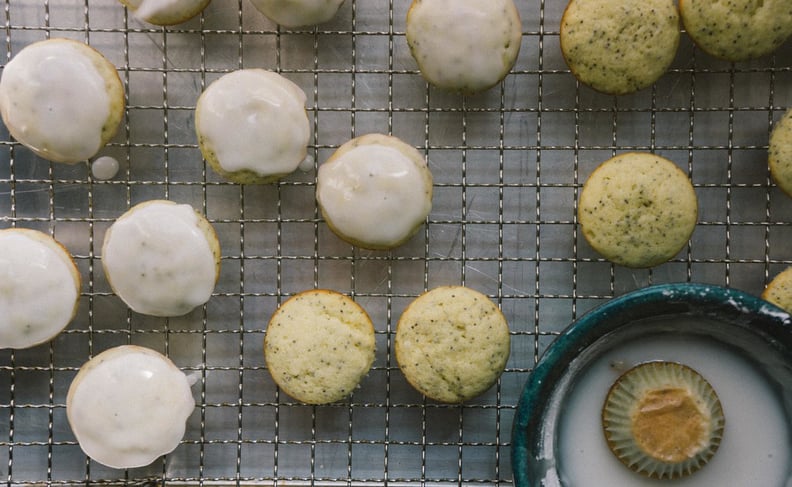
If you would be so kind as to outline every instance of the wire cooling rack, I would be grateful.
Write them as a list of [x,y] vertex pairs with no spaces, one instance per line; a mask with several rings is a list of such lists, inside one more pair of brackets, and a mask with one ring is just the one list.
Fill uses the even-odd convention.
[[[653,88],[617,99],[578,85],[561,60],[558,35],[563,0],[517,0],[525,30],[518,64],[502,84],[481,95],[466,98],[437,91],[423,83],[403,37],[408,0],[347,0],[334,20],[315,29],[283,30],[268,21],[245,0],[214,0],[201,16],[175,27],[161,28],[137,22],[114,0],[3,0],[5,62],[30,42],[50,37],[69,37],[90,43],[116,64],[126,89],[127,109],[118,137],[101,153],[121,160],[121,172],[109,182],[92,179],[89,163],[67,166],[40,161],[0,128],[0,209],[3,225],[48,231],[72,251],[84,279],[79,313],[68,329],[48,345],[0,353],[0,476],[8,485],[73,484],[498,484],[511,482],[510,428],[519,393],[535,361],[558,332],[585,311],[615,295],[656,282],[695,281],[724,285],[759,294],[770,278],[792,262],[792,201],[773,186],[766,166],[766,147],[772,124],[792,102],[792,45],[788,43],[772,57],[739,65],[717,61],[695,49],[684,34],[674,67]],[[178,449],[147,467],[124,471],[108,469],[85,458],[72,435],[65,416],[65,393],[80,364],[107,348],[129,342],[163,351],[196,380],[194,411]],[[192,204],[213,222],[222,244],[222,275],[210,303],[183,318],[159,319],[131,313],[111,292],[101,269],[101,245],[106,228],[131,205],[154,197]],[[221,74],[249,66],[277,70],[307,91],[314,168],[269,186],[242,186],[223,181],[204,165],[194,137],[193,110],[200,91]],[[650,270],[630,270],[608,264],[589,248],[576,225],[576,202],[582,183],[599,162],[627,150],[652,151],[674,160],[692,177],[700,202],[699,222],[689,245],[672,261]],[[343,243],[326,228],[314,201],[316,166],[348,138],[370,132],[392,133],[423,151],[435,176],[435,204],[423,231],[394,252],[365,252]],[[512,329],[512,355],[498,386],[465,405],[442,405],[424,399],[406,383],[393,357],[393,335],[400,312],[418,293],[441,284],[464,284],[487,294],[502,307]],[[351,294],[373,316],[379,351],[372,371],[348,400],[329,406],[302,406],[277,390],[263,361],[262,342],[269,315],[291,294],[317,286]]]

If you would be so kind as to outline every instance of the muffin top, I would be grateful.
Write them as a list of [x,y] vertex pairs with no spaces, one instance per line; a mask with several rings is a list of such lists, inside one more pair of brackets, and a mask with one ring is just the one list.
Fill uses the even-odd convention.
[[509,328],[505,318],[496,304],[479,292],[464,286],[441,286],[424,293],[413,301],[399,318],[394,345],[397,361],[408,382],[417,390],[428,397],[441,402],[460,403],[474,398],[493,386],[503,371],[510,354],[510,339]]
[[679,10],[686,31],[699,48],[713,56],[730,61],[742,61],[770,54],[784,42],[792,33],[792,3],[787,0],[731,0],[727,2],[708,0],[679,0]]
[[492,87],[502,80],[515,64],[520,49],[522,30],[521,19],[513,0],[413,0],[406,19],[406,37],[410,51],[425,79],[439,88],[462,93],[476,93]]
[[629,267],[640,268],[655,266],[665,262],[675,256],[686,244],[695,228],[698,212],[697,199],[692,183],[685,173],[669,160],[651,153],[624,153],[608,160],[598,166],[585,183],[580,195],[578,211],[578,217],[583,235],[591,246],[611,262]]
[[338,236],[354,245],[371,249],[390,249],[402,244],[411,237],[425,220],[431,209],[433,179],[425,158],[413,147],[395,137],[378,134],[368,134],[351,140],[339,147],[329,159],[320,166],[317,179],[316,198],[327,224]]
[[102,264],[109,283],[114,291],[130,308],[139,313],[157,316],[180,316],[207,302],[211,295],[219,275],[220,257],[219,241],[211,225],[189,205],[162,200],[152,200],[134,206],[115,221],[107,231],[102,248]]
[[616,95],[627,94],[650,86],[665,73],[676,55],[680,34],[678,13],[673,0],[570,0],[563,15],[560,30],[561,49],[565,60],[574,75],[583,83],[600,92]]
[[267,367],[278,386],[290,396],[302,402],[312,404],[325,404],[341,400],[350,394],[368,372],[374,360],[375,352],[375,339],[373,325],[366,311],[350,298],[338,292],[327,290],[310,290],[296,294],[281,305],[271,318],[265,335],[264,350]]
[[215,171],[227,178],[240,183],[266,183],[274,181],[294,171],[305,158],[310,134],[310,126],[305,109],[306,95],[297,85],[277,73],[261,69],[242,69],[224,75],[209,85],[198,99],[195,115],[196,131],[200,148],[205,158]]
[[187,377],[170,359],[151,349],[133,345],[121,345],[107,350],[94,357],[82,366],[72,382],[68,391],[66,409],[68,421],[83,451],[95,461],[112,468],[130,468],[148,465],[158,457],[171,451],[177,447],[185,432],[185,422],[194,409],[195,404]]
[[114,66],[100,53],[86,44],[68,39],[50,39],[29,44],[13,57],[4,68],[0,82],[0,113],[10,133],[20,142],[42,158],[55,162],[74,163],[86,160],[95,155],[114,135],[124,112],[123,86]]
[[52,339],[67,326],[75,314],[82,280],[69,252],[50,236],[35,230],[13,228],[0,231],[0,290],[0,315],[3,319],[0,323],[0,348],[27,348]]

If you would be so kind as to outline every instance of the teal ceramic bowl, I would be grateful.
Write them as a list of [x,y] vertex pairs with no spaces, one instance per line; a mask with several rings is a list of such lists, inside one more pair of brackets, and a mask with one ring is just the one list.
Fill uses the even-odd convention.
[[788,424],[792,424],[792,319],[788,313],[754,296],[735,290],[710,285],[679,283],[652,286],[617,297],[587,313],[568,327],[547,349],[530,375],[520,397],[513,425],[511,455],[515,487],[566,486],[559,462],[559,418],[563,414],[565,397],[582,373],[594,360],[621,344],[648,336],[671,334],[675,336],[718,341],[754,361],[778,395]]

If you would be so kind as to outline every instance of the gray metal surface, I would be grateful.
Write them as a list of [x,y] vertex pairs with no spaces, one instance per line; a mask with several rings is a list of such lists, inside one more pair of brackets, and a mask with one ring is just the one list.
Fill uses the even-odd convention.
[[[522,385],[541,352],[571,320],[610,297],[656,282],[694,281],[726,285],[757,294],[776,273],[792,262],[792,202],[770,182],[765,150],[772,124],[792,102],[792,45],[788,42],[775,56],[734,66],[698,52],[684,33],[675,65],[653,88],[617,99],[578,85],[562,60],[557,38],[563,0],[517,0],[525,30],[518,65],[499,87],[467,99],[426,87],[404,41],[407,0],[347,0],[335,20],[316,29],[290,31],[276,28],[245,0],[214,0],[200,18],[163,29],[137,22],[114,0],[3,0],[4,63],[28,43],[49,37],[67,37],[89,42],[116,64],[126,88],[128,106],[120,133],[102,153],[121,160],[121,172],[111,181],[92,180],[89,164],[57,165],[36,158],[0,128],[0,224],[48,231],[73,253],[84,279],[80,309],[74,322],[54,342],[23,351],[0,351],[0,478],[10,485],[164,482],[175,484],[509,484],[511,479],[509,452],[511,422]],[[406,245],[392,252],[362,251],[343,243],[328,230],[314,203],[315,169],[297,173],[274,185],[245,187],[222,180],[203,164],[194,134],[193,109],[203,87],[224,73],[249,66],[277,70],[306,90],[313,133],[309,151],[318,164],[350,137],[370,132],[392,133],[425,152],[436,180],[434,206],[425,228]],[[171,454],[148,467],[125,471],[112,470],[85,459],[71,432],[65,414],[66,391],[79,366],[102,350],[124,343],[146,345],[169,355],[187,374],[196,374],[196,407],[182,444]],[[132,313],[112,294],[101,269],[101,245],[106,227],[131,205],[154,197],[192,204],[212,221],[222,241],[222,276],[208,305],[180,319],[158,319]],[[582,184],[599,162],[626,150],[650,150],[676,161],[691,176],[700,200],[699,222],[689,246],[670,262],[650,270],[630,270],[608,264],[589,248],[576,225],[576,201]],[[393,356],[393,335],[400,312],[417,294],[440,284],[464,284],[490,295],[502,308],[513,330],[511,359],[497,386],[469,404],[450,406],[427,401],[406,383]],[[350,294],[373,316],[379,346],[374,368],[347,402],[319,407],[299,405],[277,390],[264,365],[262,343],[268,317],[290,294],[318,286]]]

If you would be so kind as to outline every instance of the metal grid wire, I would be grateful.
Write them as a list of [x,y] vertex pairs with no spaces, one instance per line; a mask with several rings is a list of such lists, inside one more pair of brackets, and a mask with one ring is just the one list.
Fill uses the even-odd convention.
[[[739,65],[717,61],[695,49],[685,35],[673,68],[651,89],[616,99],[580,86],[562,63],[557,36],[564,0],[517,0],[525,29],[518,65],[501,85],[477,97],[458,97],[428,87],[420,77],[403,38],[408,0],[347,0],[335,20],[316,29],[283,30],[268,21],[245,0],[215,0],[199,18],[163,29],[137,22],[114,0],[3,0],[5,62],[31,41],[64,36],[88,42],[115,63],[126,88],[127,111],[120,133],[103,152],[121,160],[121,172],[109,182],[92,179],[89,163],[67,166],[40,161],[0,128],[0,209],[3,225],[48,231],[72,251],[84,279],[79,313],[67,330],[51,343],[26,350],[0,352],[0,476],[8,485],[185,483],[192,484],[498,484],[511,482],[510,429],[519,393],[533,364],[557,333],[585,311],[611,297],[655,282],[692,281],[726,285],[758,294],[771,277],[792,262],[792,201],[774,187],[766,167],[766,147],[772,124],[792,102],[792,45],[788,43],[772,57]],[[306,90],[313,131],[310,152],[318,165],[348,138],[370,132],[393,133],[425,153],[435,177],[435,204],[424,230],[406,245],[389,253],[353,249],[329,232],[313,201],[316,167],[269,186],[242,186],[223,181],[203,164],[193,131],[193,109],[202,89],[225,72],[258,66],[282,73]],[[182,444],[171,454],[143,468],[120,472],[87,460],[76,443],[65,416],[65,393],[80,364],[107,348],[129,342],[160,350],[196,379],[196,407]],[[133,314],[111,292],[101,269],[101,245],[106,228],[131,205],[154,197],[189,203],[208,216],[222,240],[222,275],[210,303],[182,318],[162,319]],[[700,201],[699,223],[689,246],[670,262],[649,270],[630,270],[609,264],[590,249],[576,227],[576,202],[582,183],[600,161],[626,150],[650,150],[676,161],[692,178]],[[442,405],[426,400],[407,385],[393,357],[393,335],[400,312],[418,293],[441,284],[464,284],[484,292],[501,306],[512,327],[512,355],[498,386],[465,405]],[[349,400],[329,406],[304,406],[277,390],[263,362],[262,341],[269,315],[291,294],[319,286],[353,295],[375,321],[378,352],[373,369]]]

